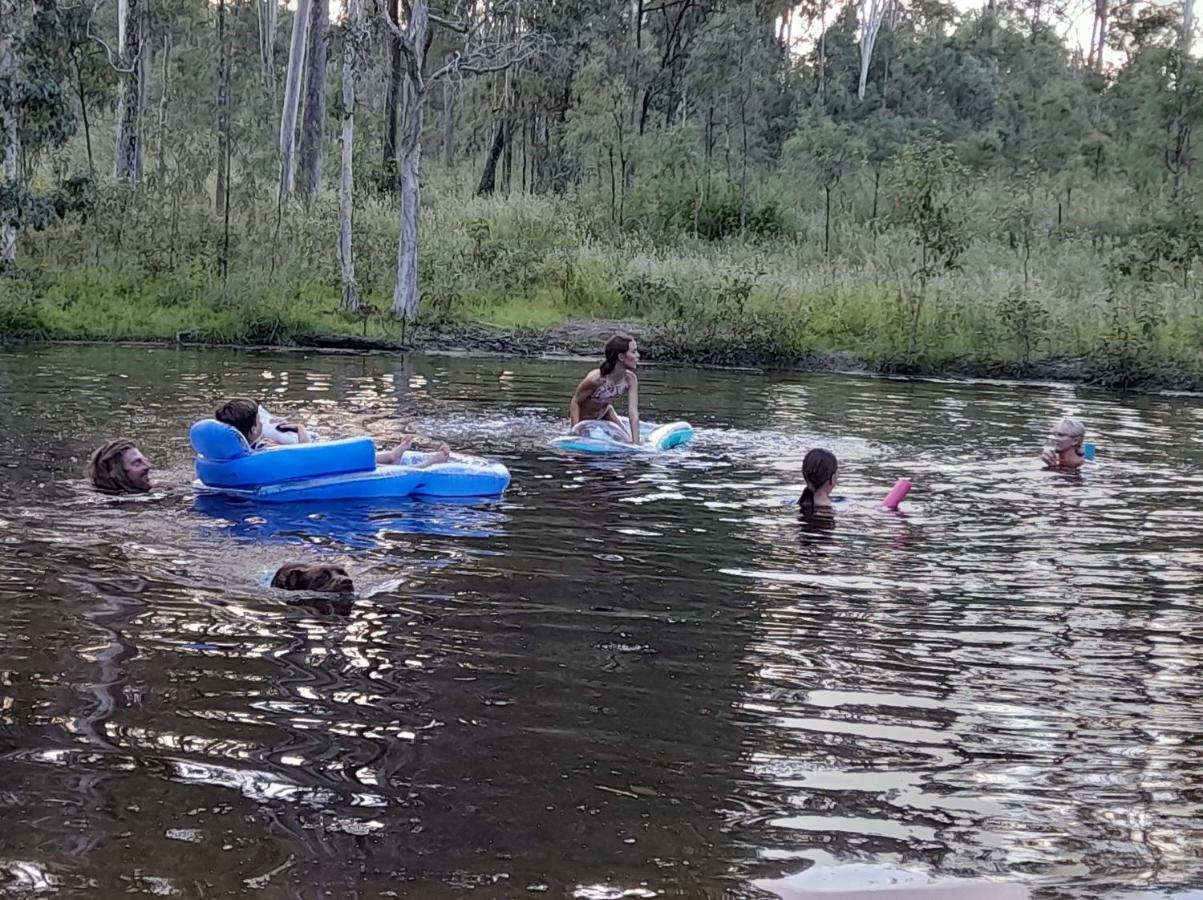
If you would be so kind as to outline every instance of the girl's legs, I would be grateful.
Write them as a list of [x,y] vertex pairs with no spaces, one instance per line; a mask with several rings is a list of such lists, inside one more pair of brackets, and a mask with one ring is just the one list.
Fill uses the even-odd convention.
[[571,429],[571,433],[590,437],[599,436],[609,437],[618,440],[625,441],[629,439],[628,430],[612,406],[608,406],[602,413],[594,418],[583,419]]
[[601,420],[611,423],[619,429],[625,437],[623,439],[630,439],[630,432],[628,428],[614,410],[613,406],[609,406]]

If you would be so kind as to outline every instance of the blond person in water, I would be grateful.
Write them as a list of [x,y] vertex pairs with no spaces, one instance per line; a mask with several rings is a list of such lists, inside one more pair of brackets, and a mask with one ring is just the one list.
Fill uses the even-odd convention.
[[1067,416],[1054,426],[1051,436],[1051,445],[1042,452],[1041,459],[1047,468],[1065,470],[1078,470],[1086,460],[1084,447],[1085,427],[1081,420]]
[[[609,423],[621,430],[626,440],[636,444],[640,443],[637,370],[640,356],[635,338],[625,335],[615,335],[605,344],[603,364],[588,373],[576,389],[570,402],[570,425],[575,432],[581,424],[600,421]],[[628,393],[628,409],[629,433],[611,403],[624,393]]]

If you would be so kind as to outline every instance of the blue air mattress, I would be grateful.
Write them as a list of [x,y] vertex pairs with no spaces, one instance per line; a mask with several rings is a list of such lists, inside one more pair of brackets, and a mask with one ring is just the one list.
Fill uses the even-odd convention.
[[424,456],[411,451],[403,455],[400,465],[376,465],[374,441],[365,437],[251,451],[242,435],[236,429],[215,420],[204,420],[193,425],[189,437],[196,454],[197,489],[265,502],[356,500],[406,497],[464,497],[497,496],[503,493],[511,479],[504,465],[476,458],[454,455],[448,462],[414,469]]

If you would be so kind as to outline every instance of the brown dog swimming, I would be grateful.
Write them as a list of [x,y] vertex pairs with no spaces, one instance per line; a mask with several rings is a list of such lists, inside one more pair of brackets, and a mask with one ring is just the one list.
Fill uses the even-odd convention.
[[285,564],[278,569],[272,579],[271,587],[288,590],[346,594],[355,591],[352,579],[343,567],[335,564],[290,562]]

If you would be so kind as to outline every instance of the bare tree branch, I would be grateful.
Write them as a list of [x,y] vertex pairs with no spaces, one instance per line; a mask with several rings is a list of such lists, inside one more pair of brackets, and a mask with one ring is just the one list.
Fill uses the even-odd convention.
[[409,36],[406,31],[401,29],[386,13],[382,17],[389,29],[398,40],[411,61],[416,57],[416,51],[412,40]]
[[471,27],[469,22],[465,20],[452,21],[434,13],[430,13],[429,16],[430,21],[444,28],[460,34],[468,34]]
[[475,4],[466,0],[460,0],[453,11],[446,13],[429,12],[428,16],[431,22],[457,33],[470,36],[476,33],[489,21],[496,21],[517,5],[515,0],[503,0],[490,4],[482,10]]
[[471,48],[465,53],[458,53],[428,78],[430,82],[449,76],[477,75],[498,72],[526,62],[541,54],[554,43],[548,36],[536,32],[520,36],[515,42],[484,44]]
[[[104,49],[109,67],[117,73],[129,75],[134,74],[137,64],[137,60],[128,68],[124,68],[114,62],[114,52],[107,42],[98,35],[94,34],[91,29],[92,21],[99,3],[93,2],[90,13],[86,21],[85,29],[87,38],[98,44]],[[141,46],[139,56],[141,56]]]
[[668,1],[655,6],[645,7],[643,10],[644,15],[649,15],[657,12],[661,12],[670,8],[678,6],[688,0],[666,0]]

